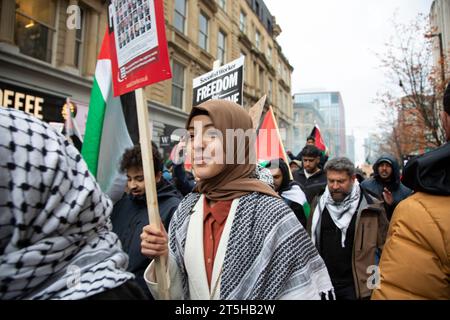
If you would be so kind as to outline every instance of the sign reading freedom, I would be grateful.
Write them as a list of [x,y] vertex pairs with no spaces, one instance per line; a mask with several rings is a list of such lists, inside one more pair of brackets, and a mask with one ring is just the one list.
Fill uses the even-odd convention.
[[193,107],[211,99],[216,99],[229,100],[242,106],[243,100],[243,89],[244,57],[242,56],[234,61],[194,79],[193,82]]

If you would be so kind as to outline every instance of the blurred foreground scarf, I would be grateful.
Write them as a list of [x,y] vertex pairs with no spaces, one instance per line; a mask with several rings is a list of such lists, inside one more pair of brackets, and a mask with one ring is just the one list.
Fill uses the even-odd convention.
[[74,146],[48,125],[22,112],[0,107],[0,299],[82,299],[119,286],[134,276],[125,272],[129,258],[122,250],[117,235],[112,233],[109,216],[112,209],[111,200],[103,194],[98,185],[90,174],[84,161]]

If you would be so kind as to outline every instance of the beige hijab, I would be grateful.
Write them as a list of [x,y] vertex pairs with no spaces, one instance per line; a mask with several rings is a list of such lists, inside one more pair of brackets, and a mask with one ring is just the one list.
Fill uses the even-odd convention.
[[[243,108],[235,103],[224,100],[210,100],[193,108],[187,121],[187,128],[194,116],[206,112],[212,120],[214,126],[221,131],[224,138],[224,149],[225,157],[228,152],[234,152],[234,164],[226,164],[223,171],[214,177],[199,181],[194,190],[205,195],[207,199],[215,201],[230,200],[255,192],[261,193],[276,197],[280,197],[270,186],[255,178],[251,178],[257,166],[249,163],[249,151],[251,146],[249,146],[249,139],[245,139],[245,142],[234,137],[234,150],[227,150],[227,142],[226,129],[242,129],[246,131],[253,128],[251,117]],[[237,164],[237,151],[245,153],[245,164]]]

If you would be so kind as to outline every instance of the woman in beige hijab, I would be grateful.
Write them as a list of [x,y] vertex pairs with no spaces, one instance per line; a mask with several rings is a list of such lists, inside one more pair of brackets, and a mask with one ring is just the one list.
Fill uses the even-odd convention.
[[[220,100],[211,100],[193,108],[186,125],[190,135],[189,149],[195,173],[199,180],[193,192],[185,197],[172,218],[168,236],[164,230],[159,232],[152,226],[146,226],[141,236],[141,252],[148,257],[166,256],[168,260],[167,275],[171,299],[223,299],[232,300],[255,299],[320,299],[332,292],[332,285],[324,263],[295,215],[270,186],[259,180],[256,164],[251,162],[254,143],[250,137],[253,129],[251,118],[243,108],[232,102]],[[144,277],[153,295],[158,298],[157,283],[152,263],[145,272]]]

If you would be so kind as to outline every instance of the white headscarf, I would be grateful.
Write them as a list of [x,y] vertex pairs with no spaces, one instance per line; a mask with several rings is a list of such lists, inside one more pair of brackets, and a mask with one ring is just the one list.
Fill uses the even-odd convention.
[[112,207],[111,200],[103,194],[95,180],[90,174],[84,161],[74,146],[48,125],[22,112],[0,107],[0,299],[82,299],[119,286],[134,277],[125,270],[128,263],[128,257],[122,250],[117,236],[111,232],[111,225],[109,217]]

